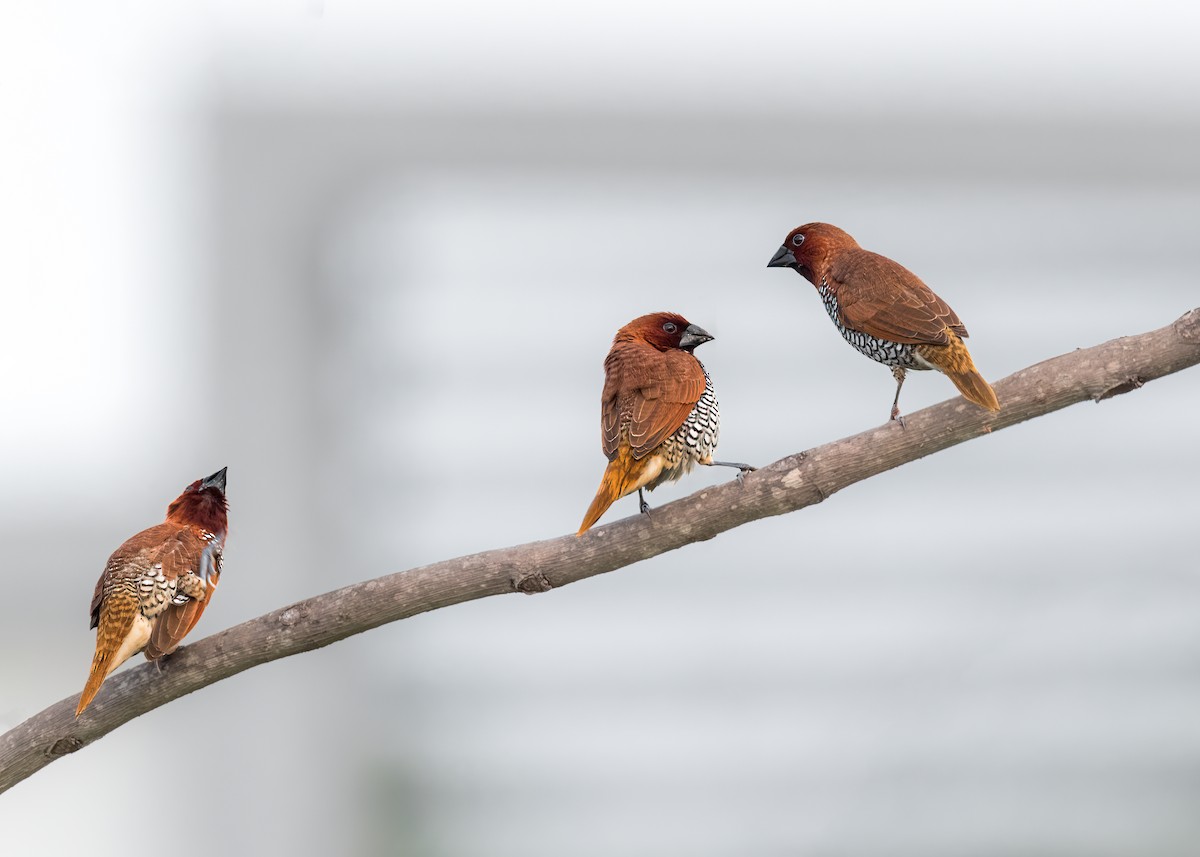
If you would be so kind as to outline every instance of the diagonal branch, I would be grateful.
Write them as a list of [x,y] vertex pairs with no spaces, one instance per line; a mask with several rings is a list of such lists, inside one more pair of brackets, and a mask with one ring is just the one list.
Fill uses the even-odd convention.
[[814,505],[849,485],[965,441],[1088,400],[1098,401],[1140,388],[1144,383],[1200,363],[1200,311],[1198,307],[1164,328],[1064,354],[1020,371],[994,385],[1004,410],[992,415],[958,397],[906,416],[907,430],[889,424],[782,459],[746,477],[743,487],[732,481],[658,508],[651,521],[639,515],[594,530],[582,537],[568,536],[461,557],[359,583],[287,606],[182,648],[158,670],[148,663],[111,677],[83,718],[74,719],[76,695],[56,703],[0,737],[0,793],[57,759],[78,750],[135,717],[203,687],[263,663],[321,647],[390,622],[473,599],[513,592],[537,593],[638,562],[691,543],[706,540],[748,522]]

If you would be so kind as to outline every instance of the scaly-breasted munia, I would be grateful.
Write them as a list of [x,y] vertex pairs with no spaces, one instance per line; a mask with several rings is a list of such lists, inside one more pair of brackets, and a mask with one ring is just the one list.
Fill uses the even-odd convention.
[[156,660],[173,651],[200,618],[219,582],[223,547],[227,532],[226,469],[192,483],[168,508],[165,522],[134,535],[112,554],[96,586],[91,605],[91,628],[97,628],[96,649],[89,676],[77,707],[76,718],[87,708],[109,673],[143,648],[147,660]]
[[966,399],[988,410],[998,411],[1001,407],[992,388],[977,370],[963,341],[968,332],[953,310],[914,274],[891,259],[861,248],[849,234],[831,224],[811,223],[792,230],[767,266],[793,268],[815,286],[832,321],[848,343],[873,360],[891,367],[897,386],[890,419],[899,420],[898,398],[908,369],[921,370],[936,369],[946,374]]
[[709,375],[692,350],[714,337],[678,314],[661,312],[636,318],[618,331],[604,363],[606,375],[602,396],[602,448],[609,461],[599,488],[577,533],[585,533],[616,500],[638,490],[641,512],[650,511],[641,493],[690,472],[695,464],[738,467],[743,473],[755,469],[749,465],[715,461],[711,458],[719,440],[719,409]]

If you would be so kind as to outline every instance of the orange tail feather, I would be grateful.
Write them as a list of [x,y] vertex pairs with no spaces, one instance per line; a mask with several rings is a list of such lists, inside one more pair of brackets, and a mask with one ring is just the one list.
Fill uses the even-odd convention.
[[109,673],[104,661],[98,652],[92,664],[90,673],[80,698],[75,715],[77,719],[92,701]]
[[994,412],[1000,411],[1000,403],[991,385],[976,371],[972,370],[967,372],[945,373],[955,385],[963,397],[979,406]]
[[107,677],[113,670],[144,646],[149,635],[149,623],[142,619],[143,628],[137,628],[138,612],[138,598],[136,594],[125,592],[115,592],[102,602],[97,634],[97,645],[88,678],[80,697],[75,716],[79,717],[92,701]]
[[927,345],[917,345],[918,354],[949,377],[964,398],[984,408],[994,412],[1000,410],[1000,405],[992,387],[979,373],[967,348],[960,337],[948,330],[949,343],[945,346]]
[[581,535],[593,526],[615,501],[635,491],[649,480],[644,478],[648,459],[634,460],[628,446],[622,445],[619,449],[617,455],[607,466],[596,494],[585,515],[577,535]]

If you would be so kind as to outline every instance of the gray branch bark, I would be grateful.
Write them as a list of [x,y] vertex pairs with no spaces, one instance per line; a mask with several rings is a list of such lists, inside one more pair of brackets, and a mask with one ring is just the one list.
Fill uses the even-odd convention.
[[992,415],[958,397],[906,416],[907,430],[889,424],[782,459],[747,476],[742,487],[732,481],[658,508],[651,519],[638,515],[598,528],[579,538],[572,535],[474,554],[376,578],[292,604],[182,648],[158,669],[147,663],[111,676],[88,711],[77,721],[73,715],[78,696],[61,700],[0,737],[0,793],[61,757],[85,747],[131,719],[189,693],[263,663],[319,648],[390,622],[473,599],[514,592],[537,593],[626,566],[714,536],[751,521],[791,512],[820,502],[849,485],[946,448],[1086,400],[1098,401],[1135,390],[1150,381],[1200,363],[1200,311],[1197,307],[1166,327],[1065,354],[1019,371],[994,385],[1004,409]]

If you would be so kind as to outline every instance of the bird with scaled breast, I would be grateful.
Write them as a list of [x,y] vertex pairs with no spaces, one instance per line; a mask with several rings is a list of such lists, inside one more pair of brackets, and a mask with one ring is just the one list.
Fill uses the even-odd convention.
[[1000,404],[990,384],[980,375],[963,341],[969,334],[953,310],[912,272],[888,258],[863,249],[848,233],[827,223],[811,223],[792,230],[767,267],[791,267],[814,284],[827,312],[844,339],[861,353],[891,368],[897,385],[890,418],[904,424],[897,403],[907,370],[936,369],[946,374],[965,398],[988,411],[1000,411]]
[[88,707],[109,674],[130,657],[143,649],[148,660],[157,660],[174,651],[200,618],[220,581],[222,552],[227,532],[226,467],[208,477],[194,482],[168,507],[166,521],[132,536],[112,554],[96,586],[91,605],[91,628],[97,628],[96,650],[88,678],[77,706],[76,718]]
[[659,312],[636,318],[618,331],[604,363],[606,375],[601,404],[602,449],[609,461],[598,490],[576,534],[587,532],[616,500],[638,490],[641,512],[650,512],[641,489],[652,490],[664,482],[676,480],[691,471],[695,464],[738,467],[740,481],[754,466],[712,460],[719,437],[719,411],[711,379],[692,351],[714,337],[676,313]]

